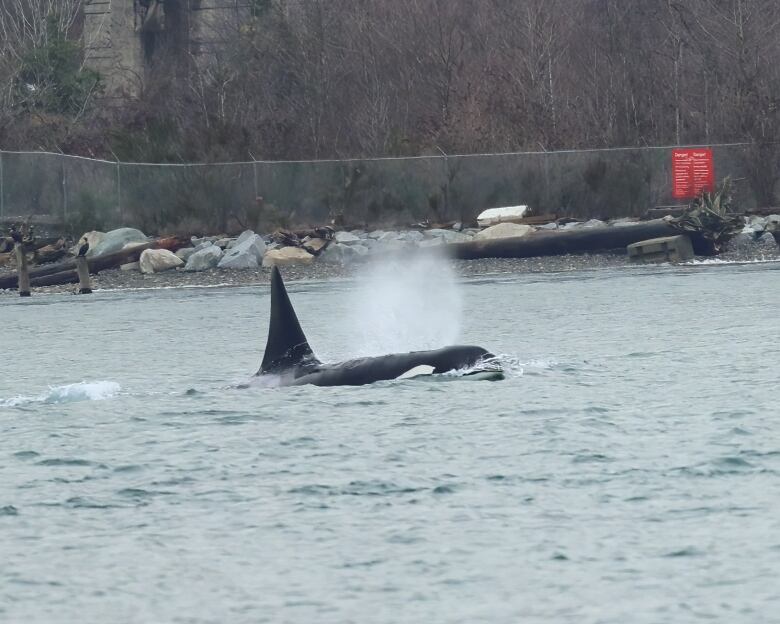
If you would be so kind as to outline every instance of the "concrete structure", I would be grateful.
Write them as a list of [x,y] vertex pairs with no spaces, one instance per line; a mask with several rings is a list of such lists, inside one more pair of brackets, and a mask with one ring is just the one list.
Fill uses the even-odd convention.
[[194,63],[208,63],[221,46],[231,39],[250,15],[252,0],[85,0],[83,38],[88,65],[101,73],[104,78],[107,96],[120,99],[136,97],[144,86],[158,73],[168,71],[178,72]]
[[691,241],[685,234],[676,236],[657,238],[634,243],[627,246],[628,256],[633,263],[648,263],[669,262],[674,263],[687,262],[693,260],[694,254]]

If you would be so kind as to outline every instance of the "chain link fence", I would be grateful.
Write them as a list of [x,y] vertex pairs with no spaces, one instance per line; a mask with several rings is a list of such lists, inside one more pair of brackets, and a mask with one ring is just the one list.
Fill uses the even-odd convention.
[[[33,216],[78,234],[86,230],[133,226],[150,233],[174,232],[183,233],[323,224],[338,216],[348,225],[406,223],[427,219],[431,221],[471,220],[485,208],[526,203],[538,214],[602,218],[640,215],[653,206],[671,204],[671,147],[646,148],[319,161],[200,164],[146,164],[115,162],[48,153],[0,152],[0,221]],[[735,202],[745,210],[757,207],[756,178],[751,173],[752,144],[712,145],[718,180],[728,175],[737,181]]]

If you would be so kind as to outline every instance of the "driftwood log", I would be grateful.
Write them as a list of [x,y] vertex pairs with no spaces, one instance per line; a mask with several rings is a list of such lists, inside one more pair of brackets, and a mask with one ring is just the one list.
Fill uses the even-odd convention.
[[[89,270],[91,274],[117,267],[123,264],[138,261],[142,252],[147,249],[166,249],[174,251],[188,244],[190,242],[174,237],[136,245],[114,253],[88,258]],[[29,271],[32,286],[47,286],[79,282],[76,267],[76,259],[73,258],[63,262],[36,268]],[[18,287],[18,273],[14,273],[0,277],[0,289],[13,289]]]
[[[497,239],[477,240],[447,245],[447,250],[452,257],[458,259],[502,258],[518,258],[603,252],[618,249],[624,249],[627,245],[649,239],[678,235],[682,233],[661,219],[629,226],[584,228],[562,231],[547,231],[531,233],[523,237]],[[702,237],[695,234],[687,233],[691,238],[695,254],[700,255],[712,255],[713,251],[711,245]]]

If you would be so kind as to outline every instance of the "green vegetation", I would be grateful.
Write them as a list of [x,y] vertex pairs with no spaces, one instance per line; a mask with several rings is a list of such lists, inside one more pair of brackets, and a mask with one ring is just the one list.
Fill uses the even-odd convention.
[[96,71],[83,67],[83,54],[80,42],[68,39],[58,27],[58,22],[54,15],[49,15],[46,22],[46,38],[42,44],[31,49],[22,55],[22,64],[15,84],[20,99],[27,108],[56,114],[71,115],[80,113],[91,98],[98,94],[101,89],[101,77]]
[[712,193],[703,190],[690,205],[684,214],[672,221],[675,226],[681,230],[700,234],[711,243],[715,252],[719,252],[723,247],[725,243],[742,230],[744,224],[741,216],[735,214],[735,208],[732,203],[732,183],[730,177],[726,177],[719,188]]

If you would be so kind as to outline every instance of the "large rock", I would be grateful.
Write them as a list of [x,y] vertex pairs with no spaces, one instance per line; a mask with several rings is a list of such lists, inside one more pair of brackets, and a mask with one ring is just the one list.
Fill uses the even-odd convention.
[[[238,238],[234,239],[231,239],[227,246],[227,249],[231,249],[246,242],[248,240],[252,239],[256,235],[254,231],[250,230],[246,230],[240,234]],[[215,244],[219,244],[218,240]]]
[[91,231],[83,234],[76,243],[70,250],[71,255],[77,255],[84,239],[86,239],[89,244],[89,250],[87,254],[89,256],[93,255],[92,250],[98,246],[103,241],[106,236],[106,232],[96,231]]
[[478,215],[477,221],[481,228],[504,222],[516,221],[523,218],[528,211],[528,205],[521,205],[517,206],[503,207],[487,209]]
[[446,243],[468,242],[472,237],[463,232],[457,232],[457,231],[434,228],[423,232],[425,238],[441,238]]
[[106,233],[99,242],[94,245],[90,244],[90,247],[87,253],[88,257],[98,256],[118,252],[128,245],[144,243],[148,241],[148,237],[141,231],[133,228],[120,228]]
[[223,255],[222,249],[218,246],[214,244],[210,244],[190,255],[183,270],[188,271],[203,271],[217,267]]
[[771,232],[775,232],[780,230],[780,215],[773,214],[766,217],[764,225],[764,230]]
[[499,223],[499,224],[489,227],[476,234],[474,238],[477,240],[487,240],[507,238],[516,238],[525,236],[534,231],[533,227],[526,225],[510,223]]
[[262,238],[258,234],[253,234],[246,236],[240,244],[235,244],[231,249],[227,250],[222,258],[219,262],[218,267],[225,269],[247,269],[259,267],[267,250],[266,245]]
[[765,254],[775,255],[779,251],[778,246],[771,232],[765,232],[761,230],[752,230],[746,227],[742,232],[736,235],[727,242],[725,248],[725,252],[732,252],[742,254],[748,256],[757,256]]
[[180,258],[186,263],[188,260],[197,250],[193,247],[187,247],[179,249],[175,253],[175,255]]
[[418,243],[424,240],[425,236],[420,232],[415,230],[404,232],[399,235],[399,239],[408,242],[414,243]]
[[263,258],[262,263],[262,267],[285,266],[305,264],[310,264],[314,258],[311,254],[301,248],[288,246],[268,251]]
[[145,274],[158,273],[177,268],[184,265],[184,262],[171,251],[163,249],[147,249],[142,252],[139,260],[141,272]]
[[213,236],[201,237],[191,236],[191,243],[195,248],[205,243],[213,243],[218,240],[219,237]]
[[369,246],[356,244],[350,245],[336,243],[329,246],[325,252],[319,257],[321,261],[331,264],[347,265],[358,260],[362,257],[368,255],[369,251]]
[[352,243],[357,243],[361,241],[360,237],[352,233],[344,231],[340,231],[336,233],[334,238],[337,243],[345,244]]
[[383,253],[399,251],[414,246],[414,244],[402,240],[392,239],[386,239],[384,240],[380,240],[378,245],[376,245],[372,248],[374,252],[382,254]]

